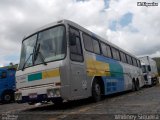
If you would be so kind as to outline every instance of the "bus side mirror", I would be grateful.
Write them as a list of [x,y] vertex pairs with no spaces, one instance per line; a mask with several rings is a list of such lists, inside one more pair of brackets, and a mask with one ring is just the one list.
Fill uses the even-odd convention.
[[151,68],[149,64],[148,67],[148,71],[151,71]]

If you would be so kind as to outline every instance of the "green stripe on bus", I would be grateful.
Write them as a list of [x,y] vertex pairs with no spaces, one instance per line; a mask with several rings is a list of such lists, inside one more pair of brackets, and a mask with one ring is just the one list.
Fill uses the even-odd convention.
[[42,79],[42,73],[38,73],[34,74],[28,75],[28,81],[31,81],[38,80]]

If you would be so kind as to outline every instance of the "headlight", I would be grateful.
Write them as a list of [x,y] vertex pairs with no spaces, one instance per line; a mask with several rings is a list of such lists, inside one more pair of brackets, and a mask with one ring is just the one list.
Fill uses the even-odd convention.
[[15,100],[17,101],[22,100],[22,94],[20,93],[15,93]]
[[47,90],[47,95],[49,98],[54,97],[54,89],[51,89]]
[[151,76],[149,74],[148,79],[151,79]]
[[60,97],[60,90],[58,89],[49,89],[48,88],[47,93],[48,98],[56,97]]
[[55,89],[55,96],[58,97],[60,96],[60,90],[59,89]]

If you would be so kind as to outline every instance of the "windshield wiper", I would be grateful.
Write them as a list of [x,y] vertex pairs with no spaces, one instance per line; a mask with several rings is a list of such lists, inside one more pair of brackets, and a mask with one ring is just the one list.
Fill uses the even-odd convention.
[[23,65],[22,70],[22,72],[25,68],[26,63],[27,63],[31,56],[33,56],[33,53],[31,53]]
[[34,65],[35,62],[39,54],[41,59],[41,60],[45,66],[46,65],[48,64],[46,63],[42,54],[39,50],[40,50],[40,44],[39,42],[38,47],[35,46],[37,45],[34,46],[33,53],[31,53],[23,65],[22,70],[22,72],[25,68],[26,63],[27,63],[31,56],[32,56],[32,64]]
[[33,63],[33,57],[36,49],[36,45],[35,43],[33,50],[33,52],[32,52],[24,63],[22,68],[22,72],[25,68],[25,66],[28,61],[32,55],[32,65]]
[[45,62],[45,58],[44,57],[40,51],[40,43],[39,43],[37,48],[35,48],[33,55],[33,66],[34,64],[34,63],[36,60],[38,56],[39,55],[41,59],[41,60],[45,66],[46,65],[48,64]]

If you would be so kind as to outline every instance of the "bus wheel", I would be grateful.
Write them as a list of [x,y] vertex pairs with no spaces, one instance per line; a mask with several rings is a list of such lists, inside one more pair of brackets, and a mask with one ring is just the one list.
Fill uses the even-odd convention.
[[136,85],[135,81],[132,81],[132,91],[136,91]]
[[4,92],[2,96],[2,102],[5,103],[9,103],[14,100],[14,95],[10,92]]
[[34,102],[28,102],[29,105],[34,105],[36,103]]
[[137,78],[136,83],[136,90],[137,92],[140,88],[139,84],[139,80]]
[[97,79],[95,79],[92,86],[92,97],[94,102],[97,102],[101,100],[101,88],[100,84]]
[[63,103],[63,99],[62,98],[58,98],[51,101],[56,105],[59,105]]

